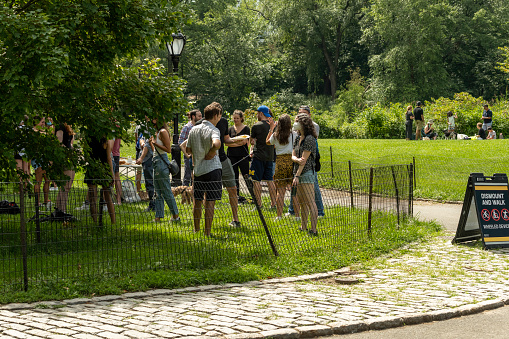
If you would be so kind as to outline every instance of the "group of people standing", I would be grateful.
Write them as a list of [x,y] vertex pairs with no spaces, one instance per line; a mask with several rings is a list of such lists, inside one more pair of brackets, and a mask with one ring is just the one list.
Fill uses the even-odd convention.
[[[415,140],[420,140],[423,138],[427,138],[436,140],[437,136],[438,135],[433,126],[433,120],[429,120],[425,125],[424,112],[422,108],[422,104],[419,100],[416,104],[415,110],[411,105],[407,107],[405,115],[405,139],[409,140],[413,139],[413,122],[415,122]],[[477,123],[478,133],[474,138],[481,139],[496,139],[496,134],[492,127],[492,122],[493,114],[488,105],[484,103],[482,117],[481,115],[482,122]],[[458,118],[456,113],[449,111],[447,114],[447,120],[448,128],[445,132],[446,136],[452,136],[456,135],[456,128],[455,119]]]
[[[205,235],[210,236],[214,214],[215,201],[220,200],[222,196],[222,186],[227,190],[233,218],[230,225],[234,227],[242,226],[238,215],[238,203],[246,199],[240,195],[239,175],[250,176],[253,181],[253,190],[256,202],[261,207],[262,180],[267,183],[272,208],[277,210],[276,220],[283,219],[284,195],[288,186],[295,187],[296,192],[287,215],[297,214],[297,218],[301,221],[301,230],[308,231],[307,225],[309,219],[311,224],[309,233],[317,236],[317,218],[324,215],[322,202],[319,188],[315,190],[318,185],[315,164],[318,154],[317,138],[319,129],[317,124],[312,121],[309,106],[302,106],[292,125],[290,115],[284,114],[275,122],[271,111],[265,104],[257,108],[257,122],[250,128],[244,124],[244,113],[238,109],[232,113],[233,126],[229,126],[227,119],[222,116],[223,110],[219,103],[213,102],[204,109],[204,117],[200,119],[201,113],[195,110],[188,113],[189,122],[183,128],[179,138],[180,148],[184,151],[185,161],[184,185],[193,185],[194,205],[193,209],[194,231],[199,233],[201,217],[205,209]],[[226,153],[223,145],[229,146]],[[320,200],[316,202],[315,192]]]
[[[44,208],[47,211],[52,211],[51,216],[55,219],[65,220],[72,216],[66,213],[68,197],[74,178],[75,172],[73,168],[68,168],[63,172],[70,178],[59,190],[53,182],[54,188],[58,190],[57,199],[54,205],[49,197],[49,193],[52,180],[47,177],[46,170],[34,159],[30,160],[26,159],[26,154],[24,150],[14,155],[15,156],[18,171],[25,174],[27,176],[31,175],[31,167],[33,167],[35,176],[34,193],[38,209]],[[54,134],[62,146],[73,150],[74,138],[75,133],[70,125],[65,123],[61,123],[55,126],[51,117],[46,117],[37,115],[30,119],[27,115],[18,126],[18,130],[30,128],[35,132],[45,134]],[[44,180],[43,191],[43,201],[40,200],[40,192],[43,179]]]

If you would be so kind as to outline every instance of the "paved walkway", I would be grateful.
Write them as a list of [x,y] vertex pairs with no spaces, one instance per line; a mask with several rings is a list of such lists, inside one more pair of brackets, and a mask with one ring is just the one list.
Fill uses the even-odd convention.
[[252,338],[270,337],[275,338],[299,338],[346,333],[371,329],[378,329],[445,319],[500,307],[509,302],[509,249],[485,251],[475,247],[450,245],[452,234],[421,244],[412,244],[384,258],[377,259],[365,267],[355,267],[327,273],[295,278],[276,279],[220,286],[205,286],[174,290],[156,290],[143,293],[130,293],[119,296],[109,296],[32,304],[8,304],[0,307],[0,338],[166,338],[199,337]]

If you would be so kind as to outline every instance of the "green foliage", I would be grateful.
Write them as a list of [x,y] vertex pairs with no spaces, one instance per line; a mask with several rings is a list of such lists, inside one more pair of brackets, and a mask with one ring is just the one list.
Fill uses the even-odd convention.
[[499,49],[503,52],[505,59],[504,61],[499,63],[499,69],[505,73],[509,73],[509,47],[507,46],[503,47],[499,47]]
[[[117,65],[121,59],[135,56],[145,51],[149,42],[166,40],[182,18],[182,14],[175,10],[176,0],[162,2],[155,0],[142,1],[130,0],[79,0],[71,1],[35,2],[11,1],[9,6],[0,6],[0,55],[0,97],[0,128],[4,133],[0,143],[0,162],[6,165],[0,173],[0,179],[13,176],[15,167],[14,154],[24,148],[27,159],[34,159],[48,171],[53,179],[61,178],[63,169],[71,167],[64,161],[54,161],[67,159],[74,165],[78,164],[78,151],[70,152],[61,147],[52,133],[37,133],[32,130],[32,118],[36,115],[52,117],[57,124],[66,123],[86,134],[111,137],[125,135],[132,121],[144,120],[144,113],[156,114],[156,117],[169,119],[176,113],[184,111],[187,106],[182,94],[182,84],[173,77],[166,77],[162,69],[146,77],[134,78],[147,69],[135,70],[120,69]],[[26,128],[20,129],[15,128],[26,118]],[[81,165],[88,161],[86,153]]]
[[499,57],[497,47],[507,44],[509,29],[507,18],[509,14],[509,4],[503,0],[462,1],[442,0],[432,2],[425,0],[374,0],[368,11],[369,17],[364,23],[364,40],[371,47],[370,65],[373,78],[371,94],[375,101],[408,101],[429,99],[433,97],[448,96],[455,92],[466,91],[476,96],[492,98],[505,89],[507,83],[495,68]]
[[351,71],[350,76],[350,80],[346,82],[346,85],[339,91],[338,98],[338,105],[341,110],[348,116],[348,120],[351,122],[359,112],[363,110],[366,104],[366,99],[365,94],[367,85],[365,79],[361,76],[359,67],[356,69]]

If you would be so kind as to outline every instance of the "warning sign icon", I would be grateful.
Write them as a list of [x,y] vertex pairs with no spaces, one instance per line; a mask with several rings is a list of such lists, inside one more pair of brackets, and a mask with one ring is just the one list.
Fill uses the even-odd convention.
[[504,208],[503,210],[502,208],[501,215],[502,213],[502,217],[505,221],[509,221],[509,210]]
[[500,214],[498,210],[497,209],[493,209],[492,212],[492,217],[494,221],[498,221],[500,218]]
[[483,220],[488,221],[490,220],[490,213],[487,209],[483,209],[481,213],[481,215],[483,219]]

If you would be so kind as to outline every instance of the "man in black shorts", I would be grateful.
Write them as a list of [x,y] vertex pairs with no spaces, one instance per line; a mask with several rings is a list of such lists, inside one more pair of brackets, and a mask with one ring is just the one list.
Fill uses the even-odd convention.
[[186,148],[187,154],[192,154],[192,160],[194,167],[194,208],[193,212],[194,224],[194,228],[196,233],[200,231],[200,225],[202,210],[202,206],[204,199],[205,215],[205,227],[204,234],[210,237],[212,223],[214,215],[215,200],[221,200],[222,192],[221,184],[222,180],[222,167],[217,152],[221,145],[219,130],[215,127],[221,118],[221,110],[215,104],[209,104],[204,111],[205,118],[201,124],[193,127],[189,133]]

